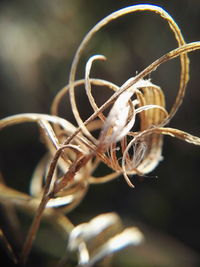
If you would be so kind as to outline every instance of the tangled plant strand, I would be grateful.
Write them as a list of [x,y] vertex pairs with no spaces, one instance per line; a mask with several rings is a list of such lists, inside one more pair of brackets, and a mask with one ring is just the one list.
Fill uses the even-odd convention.
[[[21,114],[8,117],[1,120],[0,125],[1,129],[12,125],[30,122],[36,122],[41,132],[42,139],[47,149],[47,154],[39,162],[34,171],[30,187],[31,196],[10,188],[0,183],[0,201],[9,201],[23,208],[27,206],[34,210],[35,216],[22,250],[19,260],[20,264],[25,264],[29,254],[43,215],[47,214],[58,217],[55,221],[69,236],[69,241],[66,253],[77,252],[80,266],[91,266],[106,256],[128,245],[137,245],[142,239],[142,235],[138,229],[132,228],[124,231],[120,228],[116,233],[102,244],[97,242],[97,250],[89,250],[88,242],[93,242],[100,235],[104,236],[104,230],[116,224],[121,225],[116,215],[107,214],[101,215],[89,222],[75,227],[64,214],[69,212],[79,204],[85,195],[90,184],[97,184],[109,182],[122,174],[130,187],[135,187],[128,176],[137,174],[144,175],[152,171],[158,164],[162,157],[163,134],[175,137],[196,145],[200,145],[200,138],[179,130],[164,126],[172,119],[182,102],[189,77],[189,62],[187,53],[200,49],[200,41],[186,44],[178,26],[170,15],[161,8],[153,5],[135,5],[117,11],[108,16],[95,25],[84,38],[76,52],[73,60],[69,77],[69,84],[57,94],[52,104],[51,115],[41,114]],[[125,15],[137,11],[150,11],[157,14],[168,23],[178,43],[178,47],[159,58],[134,77],[132,77],[121,86],[105,80],[89,77],[94,60],[106,60],[103,55],[93,55],[86,64],[84,80],[76,80],[76,71],[81,57],[87,45],[95,34],[103,27],[114,20]],[[179,89],[174,104],[168,112],[165,106],[165,96],[161,88],[145,78],[149,74],[156,70],[161,64],[180,55],[181,72]],[[83,121],[76,103],[75,89],[81,85],[85,85],[85,91],[94,113],[87,120]],[[77,127],[59,116],[58,111],[63,97],[69,92],[71,107],[77,123]],[[113,95],[99,108],[92,93],[93,85],[106,88],[113,91]],[[98,166],[103,163],[111,169],[108,175],[100,177],[95,177],[94,173]],[[94,221],[100,223],[103,218],[107,223],[99,228],[99,233],[95,227]],[[139,131],[134,129],[136,119],[140,122]],[[110,111],[107,117],[102,112],[110,106]],[[99,132],[98,139],[93,135],[94,130]]]

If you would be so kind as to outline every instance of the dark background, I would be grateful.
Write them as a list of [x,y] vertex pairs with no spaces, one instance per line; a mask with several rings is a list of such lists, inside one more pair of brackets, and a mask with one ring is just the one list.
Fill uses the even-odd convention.
[[[15,114],[30,112],[49,113],[51,101],[58,90],[67,84],[70,65],[77,47],[87,31],[105,16],[118,9],[133,4],[144,3],[143,1],[77,0],[47,0],[21,1],[0,1],[0,118]],[[137,187],[133,191],[121,177],[108,184],[92,186],[83,202],[68,216],[76,225],[103,212],[117,211],[127,225],[137,225],[147,234],[147,245],[142,252],[138,252],[144,262],[133,266],[197,266],[200,249],[200,218],[199,214],[200,206],[199,194],[200,190],[199,167],[200,152],[198,147],[165,136],[163,151],[164,161],[147,177],[142,178],[136,177],[132,178]],[[173,35],[169,30],[166,23],[158,16],[149,12],[142,12],[128,15],[109,25],[96,35],[85,54],[85,59],[94,54],[104,54],[109,60],[105,63],[95,64],[92,71],[92,76],[106,79],[120,85],[143,69],[160,56],[176,47]],[[27,191],[30,177],[34,167],[45,151],[44,147],[38,140],[37,128],[33,125],[24,125],[17,127],[12,127],[1,132],[1,169],[7,184],[20,190]],[[200,99],[199,88],[200,53],[196,51],[190,55],[190,79],[183,104],[169,125],[198,136],[200,123],[199,108]],[[160,5],[170,13],[180,27],[187,43],[200,39],[200,2],[196,0],[184,0],[182,1],[148,1],[148,3]],[[163,65],[151,75],[152,81],[163,88],[166,95],[167,107],[172,105],[177,91],[179,79],[179,60],[174,60]],[[73,120],[68,104],[62,112],[64,117]],[[83,74],[84,67],[80,65],[80,78]],[[83,110],[88,110],[86,105]]]

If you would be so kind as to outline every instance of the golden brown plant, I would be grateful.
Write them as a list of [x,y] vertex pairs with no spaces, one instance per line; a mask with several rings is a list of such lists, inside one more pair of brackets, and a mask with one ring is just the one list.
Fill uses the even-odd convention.
[[[129,244],[135,244],[143,239],[139,230],[132,228],[118,235],[114,232],[115,237],[105,239],[105,244],[97,244],[97,250],[91,248],[88,242],[95,242],[95,237],[100,234],[104,235],[104,226],[107,228],[111,218],[112,224],[119,224],[116,215],[102,215],[93,220],[108,220],[108,224],[101,227],[99,233],[92,222],[74,227],[64,215],[80,203],[87,191],[88,185],[109,182],[122,174],[130,187],[134,187],[129,175],[144,175],[152,171],[158,164],[162,156],[163,135],[169,135],[200,146],[200,138],[177,129],[166,127],[175,114],[182,102],[189,77],[189,61],[187,53],[195,50],[200,49],[200,41],[186,44],[179,28],[171,16],[161,8],[153,5],[135,5],[117,11],[106,17],[93,27],[84,38],[76,52],[73,60],[69,77],[69,84],[56,95],[51,108],[51,115],[41,114],[22,114],[11,116],[1,120],[0,129],[16,124],[28,122],[36,122],[40,128],[41,136],[46,145],[47,153],[39,162],[33,174],[31,181],[31,194],[28,195],[8,187],[2,183],[0,187],[0,200],[3,202],[7,200],[16,205],[34,210],[35,215],[20,256],[19,261],[25,264],[41,221],[42,216],[48,216],[64,229],[69,234],[68,253],[75,251],[79,254],[79,266],[91,266],[97,261],[106,256],[107,252],[111,253]],[[76,80],[76,72],[79,61],[85,48],[95,33],[112,21],[122,16],[137,11],[151,11],[162,17],[169,25],[177,41],[178,47],[156,60],[141,72],[127,81],[121,87],[108,81],[90,77],[91,66],[95,60],[106,60],[103,55],[94,55],[88,61],[85,68],[85,77],[81,80]],[[161,64],[180,55],[181,72],[179,89],[172,109],[167,111],[165,107],[165,97],[161,88],[144,78],[157,69]],[[86,94],[94,113],[84,122],[77,107],[74,90],[81,85],[85,86]],[[58,111],[61,100],[69,92],[71,107],[78,126],[76,127],[66,120],[59,116]],[[113,95],[99,108],[91,91],[94,85],[113,90]],[[110,174],[98,178],[94,176],[95,170],[101,162],[110,168]],[[139,120],[139,130],[135,130],[135,120]],[[118,242],[118,248],[112,249],[112,242]],[[99,138],[94,137],[93,131],[99,131]],[[109,113],[107,117],[102,113],[109,107]],[[58,210],[53,209],[60,206]]]

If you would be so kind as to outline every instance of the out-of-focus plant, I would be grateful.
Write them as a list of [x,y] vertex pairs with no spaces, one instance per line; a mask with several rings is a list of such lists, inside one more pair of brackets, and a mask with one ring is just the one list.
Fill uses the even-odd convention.
[[[38,163],[32,177],[30,187],[30,195],[18,191],[7,186],[2,182],[0,186],[0,201],[4,204],[8,202],[33,211],[35,215],[30,229],[23,246],[21,254],[17,256],[1,230],[1,236],[7,250],[15,262],[25,264],[29,254],[43,215],[61,227],[69,235],[66,254],[59,264],[63,265],[71,254],[77,253],[79,266],[90,266],[128,245],[138,245],[143,239],[141,232],[136,228],[130,228],[123,230],[120,220],[116,214],[101,214],[87,223],[74,226],[64,214],[68,213],[81,202],[90,184],[97,184],[109,182],[122,174],[130,187],[134,187],[130,175],[146,175],[154,169],[162,158],[163,135],[169,135],[200,146],[200,138],[177,129],[166,127],[175,114],[182,102],[189,77],[189,62],[187,53],[195,50],[200,49],[200,41],[186,44],[179,28],[171,16],[160,7],[151,5],[135,5],[117,11],[106,17],[94,26],[83,39],[73,59],[69,77],[69,84],[57,94],[52,104],[50,115],[33,113],[15,115],[2,119],[0,123],[0,129],[13,125],[30,122],[34,122],[38,125],[41,137],[47,148],[47,153]],[[94,55],[87,61],[85,69],[85,77],[81,80],[76,80],[76,72],[81,55],[94,34],[107,24],[121,16],[138,11],[151,11],[162,17],[169,25],[178,43],[178,48],[169,52],[155,61],[134,77],[132,77],[121,86],[115,84],[106,80],[90,77],[91,66],[95,60],[107,60],[103,55]],[[168,112],[165,107],[165,97],[161,88],[144,78],[157,69],[161,64],[180,55],[181,70],[179,90],[173,106]],[[94,112],[87,120],[83,120],[77,106],[75,94],[75,89],[84,85],[89,102]],[[62,98],[69,93],[71,108],[77,123],[77,127],[59,116],[58,111]],[[102,106],[98,106],[92,92],[92,86],[106,88],[115,92]],[[110,172],[107,176],[95,177],[94,172],[101,163],[109,167]],[[98,138],[94,136],[93,132],[98,132]],[[110,109],[106,117],[104,111]],[[135,127],[138,120],[139,128]]]

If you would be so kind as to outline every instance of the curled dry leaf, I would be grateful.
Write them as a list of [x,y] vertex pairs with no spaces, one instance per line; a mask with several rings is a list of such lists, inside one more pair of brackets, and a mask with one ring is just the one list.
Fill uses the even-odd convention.
[[[117,11],[106,17],[94,26],[83,39],[73,59],[69,77],[69,84],[56,95],[51,108],[51,115],[43,114],[21,114],[8,117],[0,120],[0,129],[17,124],[35,122],[39,127],[41,137],[46,146],[47,153],[38,163],[33,174],[30,186],[30,196],[1,184],[0,185],[0,201],[9,201],[24,208],[28,207],[35,211],[35,215],[20,256],[20,263],[25,264],[43,215],[49,210],[53,213],[60,214],[57,218],[63,218],[63,213],[69,212],[81,202],[90,184],[104,183],[110,181],[123,174],[128,184],[134,187],[128,176],[136,174],[142,175],[151,172],[157,165],[162,158],[163,135],[169,135],[200,146],[200,138],[176,129],[165,127],[172,119],[182,102],[189,77],[189,62],[187,53],[200,49],[200,41],[186,44],[179,28],[171,16],[163,9],[154,5],[134,5]],[[132,77],[121,86],[105,80],[90,77],[91,64],[96,60],[105,60],[105,56],[97,55],[93,56],[87,61],[84,80],[76,80],[76,72],[81,57],[87,45],[96,32],[112,21],[127,14],[145,11],[151,11],[158,15],[169,24],[177,42],[178,47],[159,58],[134,77]],[[86,243],[94,238],[99,234],[103,235],[103,226],[98,233],[98,227],[93,222],[101,218],[97,217],[94,221],[74,228],[70,235],[68,250],[79,250],[80,262],[86,263],[91,267],[97,260],[130,244],[137,244],[142,236],[134,229],[130,229],[124,232],[114,233],[115,237],[110,236],[106,243],[101,245],[91,259]],[[181,68],[179,89],[174,104],[170,110],[166,110],[164,93],[161,88],[145,78],[154,71],[163,63],[179,56]],[[82,85],[85,85],[86,94],[94,113],[84,122],[76,105],[75,90]],[[71,107],[78,126],[74,126],[68,121],[60,117],[58,113],[59,107],[63,97],[69,93]],[[92,93],[93,85],[113,90],[114,94],[99,108]],[[111,171],[108,175],[96,178],[94,172],[100,163],[107,165]],[[107,117],[102,112],[110,106],[110,111]],[[65,224],[69,233],[72,228],[67,221]],[[99,131],[99,139],[94,136],[93,131]],[[135,129],[135,120],[139,121],[139,129]]]
[[79,266],[92,266],[107,256],[111,255],[119,250],[131,245],[137,245],[141,243],[143,239],[143,235],[138,229],[134,227],[123,230],[120,218],[114,213],[108,213],[106,214],[102,214],[94,218],[87,223],[81,224],[75,227],[70,233],[67,251],[70,252],[75,252],[78,254],[79,262]]

